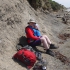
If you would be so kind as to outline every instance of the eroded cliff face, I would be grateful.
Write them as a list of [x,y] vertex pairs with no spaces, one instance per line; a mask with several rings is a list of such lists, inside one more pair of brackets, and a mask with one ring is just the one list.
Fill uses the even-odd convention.
[[[19,39],[21,36],[25,36],[25,28],[27,25],[27,21],[28,23],[29,19],[34,19],[36,22],[37,23],[39,24],[41,33],[44,34],[45,34],[49,37],[51,41],[56,43],[59,42],[59,38],[58,40],[57,36],[60,31],[61,30],[63,29],[63,26],[66,26],[60,22],[62,21],[60,21],[57,19],[56,19],[54,15],[50,14],[46,14],[42,12],[38,11],[40,10],[36,11],[29,5],[29,4],[27,0],[0,0],[0,70],[21,70],[19,69],[24,70],[26,70],[26,68],[21,65],[17,63],[12,60],[12,56],[17,52],[16,49],[16,45],[18,44],[19,40]],[[43,54],[43,56],[47,56],[48,60],[50,57],[50,65],[53,65],[50,67],[52,68],[48,67],[48,70],[53,70],[51,69],[55,67],[51,67],[55,65],[56,65],[56,67],[58,66],[56,64],[58,61],[55,62],[54,60],[56,60],[52,58],[46,54]],[[60,61],[58,69],[59,70],[60,65],[62,64]],[[62,67],[60,68],[61,70],[62,68]],[[60,30],[59,29],[60,26]],[[56,68],[54,69],[55,70]]]

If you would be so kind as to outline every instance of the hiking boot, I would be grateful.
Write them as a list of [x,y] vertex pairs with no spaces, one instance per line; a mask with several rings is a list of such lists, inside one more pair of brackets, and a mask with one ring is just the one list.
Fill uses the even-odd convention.
[[48,54],[54,57],[55,53],[54,55],[54,52],[49,49],[45,52]]
[[50,49],[56,49],[59,48],[54,45],[55,44],[50,44]]

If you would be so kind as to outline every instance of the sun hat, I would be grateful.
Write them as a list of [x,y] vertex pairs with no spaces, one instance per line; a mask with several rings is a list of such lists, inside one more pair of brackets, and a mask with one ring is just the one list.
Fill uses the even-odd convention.
[[28,24],[32,22],[35,23],[36,23],[34,20],[30,19],[28,23]]

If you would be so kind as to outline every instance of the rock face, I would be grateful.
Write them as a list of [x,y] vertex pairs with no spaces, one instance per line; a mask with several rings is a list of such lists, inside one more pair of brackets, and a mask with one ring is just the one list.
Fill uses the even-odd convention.
[[[60,31],[61,30],[62,30],[64,26],[65,28],[65,24],[62,24],[60,20],[59,22],[59,19],[55,18],[55,16],[51,14],[46,14],[39,11],[35,11],[29,4],[27,0],[0,0],[0,70],[21,70],[19,69],[23,70],[27,70],[26,69],[23,65],[24,64],[20,65],[19,63],[15,62],[12,60],[12,56],[17,52],[16,50],[16,46],[19,42],[19,38],[22,36],[25,36],[25,28],[27,25],[27,21],[28,23],[29,19],[33,19],[37,22],[35,23],[38,23],[40,27],[40,32],[41,30],[42,34],[46,34],[50,39],[51,41],[55,43],[59,42],[59,41],[58,37],[57,37]],[[47,61],[49,61],[48,63],[49,65],[47,69],[48,70],[53,70],[51,69],[55,70],[57,67],[57,70],[66,70],[67,65],[66,68],[59,60],[55,60],[55,59],[46,54],[43,54],[44,57],[47,56]],[[57,64],[57,62],[60,62],[60,63]],[[59,66],[61,66],[62,64],[62,67]],[[59,29],[60,27],[60,30]]]

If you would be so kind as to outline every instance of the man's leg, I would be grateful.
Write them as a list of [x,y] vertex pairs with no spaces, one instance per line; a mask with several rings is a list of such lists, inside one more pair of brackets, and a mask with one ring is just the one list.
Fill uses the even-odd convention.
[[29,45],[33,47],[33,46],[37,46],[41,45],[41,40],[39,39],[35,41],[29,44]]
[[43,43],[43,45],[45,48],[46,49],[46,53],[52,56],[54,56],[54,53],[48,48],[50,48],[47,42],[45,37],[41,36],[43,37],[40,38],[42,43]]
[[37,46],[41,44],[41,42],[42,42],[46,50],[46,53],[52,56],[54,56],[54,54],[50,49],[49,51],[49,47],[45,38],[43,37],[41,37],[41,38],[29,44],[31,46],[37,51],[38,51],[35,46]]
[[43,35],[43,37],[45,37],[49,45],[50,43],[51,45],[51,42],[49,38],[48,39],[47,35]]
[[47,42],[45,37],[41,36],[43,37],[40,38],[42,43],[43,43],[43,45],[46,50],[50,48],[49,47],[48,42]]
[[50,40],[47,36],[48,35],[43,35],[44,38],[46,38],[46,40],[50,46],[50,49],[57,49],[59,47],[57,47],[53,44],[52,44]]
[[36,51],[40,51],[35,47],[41,45],[41,40],[39,39],[29,44],[31,47],[32,45],[32,48]]

